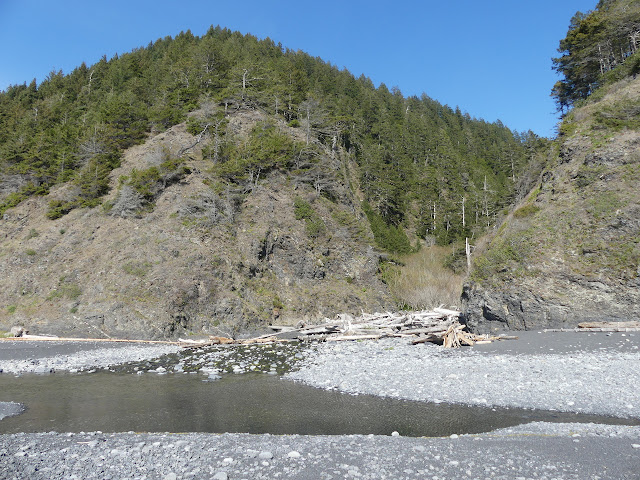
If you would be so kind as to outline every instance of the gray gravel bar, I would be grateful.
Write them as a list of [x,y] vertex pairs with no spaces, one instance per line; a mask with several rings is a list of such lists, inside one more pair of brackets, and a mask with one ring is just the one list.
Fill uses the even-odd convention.
[[[637,349],[638,337],[617,337],[618,342],[604,347],[598,339],[607,338],[605,334],[594,337],[583,349],[556,353],[552,347],[524,354],[517,353],[517,341],[505,341],[499,346],[482,350],[472,348],[460,349],[443,349],[432,344],[412,345],[405,339],[387,339],[376,342],[338,342],[321,344],[300,363],[300,370],[286,374],[287,378],[325,389],[333,389],[354,394],[368,394],[413,400],[489,406],[514,407],[607,415],[621,417],[640,417],[640,389],[634,387],[640,383],[640,353]],[[587,342],[587,334],[576,333],[566,335],[566,340]],[[529,340],[536,339],[527,331]],[[511,352],[504,351],[507,347],[515,350]]]
[[0,402],[0,420],[7,417],[21,414],[24,410],[24,406],[22,404],[15,402]]
[[180,347],[174,345],[113,342],[28,341],[11,341],[3,340],[0,344],[0,372],[14,374],[35,373],[70,372],[80,372],[98,368],[106,368],[124,363],[156,358],[179,351]]

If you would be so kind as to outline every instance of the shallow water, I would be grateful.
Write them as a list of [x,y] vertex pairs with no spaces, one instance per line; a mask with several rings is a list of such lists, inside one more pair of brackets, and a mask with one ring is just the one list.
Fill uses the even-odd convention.
[[118,373],[99,372],[90,374],[25,375],[21,377],[0,375],[0,401],[15,401],[26,405],[25,414],[0,420],[0,433],[56,431],[61,432],[95,431],[112,432],[128,431],[149,432],[232,432],[286,434],[377,434],[388,435],[395,431],[405,436],[441,436],[466,433],[477,433],[533,421],[610,423],[615,424],[639,424],[637,420],[517,409],[471,407],[459,405],[433,404],[367,396],[356,396],[313,388],[272,375],[260,374],[226,375],[215,381],[204,381],[207,377],[201,374],[137,375]]

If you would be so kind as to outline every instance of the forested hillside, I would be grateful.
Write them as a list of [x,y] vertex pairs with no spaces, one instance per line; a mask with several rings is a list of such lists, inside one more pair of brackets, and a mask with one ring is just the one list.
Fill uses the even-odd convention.
[[[545,160],[539,153],[547,141],[529,133],[517,134],[498,122],[489,123],[443,105],[427,96],[405,98],[398,89],[379,86],[302,52],[285,49],[272,41],[213,27],[201,38],[186,32],[92,65],[81,65],[68,75],[53,71],[43,82],[12,86],[0,94],[0,275],[5,279],[0,294],[0,331],[21,322],[34,331],[75,335],[167,337],[196,333],[231,335],[272,322],[318,321],[337,314],[398,308],[393,302],[412,307],[432,307],[444,302],[456,304],[461,280],[449,281],[444,271],[441,288],[420,271],[427,260],[417,249],[426,244],[448,245],[466,237],[475,238],[493,227],[536,180]],[[397,265],[404,261],[422,281],[397,277]],[[392,295],[393,286],[410,282],[409,295]]]
[[[494,224],[502,209],[535,182],[537,171],[528,167],[532,153],[542,141],[532,133],[517,134],[498,122],[489,123],[443,105],[427,96],[405,98],[397,88],[377,87],[366,77],[355,78],[347,71],[299,51],[288,50],[268,39],[262,40],[213,26],[202,38],[187,31],[90,66],[83,64],[67,75],[53,71],[43,82],[12,86],[0,94],[0,213],[33,195],[46,195],[54,185],[69,183],[65,193],[49,201],[48,217],[58,219],[73,209],[98,206],[109,189],[109,173],[121,163],[123,150],[187,119],[187,113],[200,109],[199,116],[190,119],[189,129],[205,147],[203,155],[215,166],[216,183],[243,189],[272,170],[292,172],[314,184],[318,192],[331,196],[323,171],[314,164],[314,142],[345,150],[357,163],[357,187],[364,195],[361,199],[379,245],[391,251],[406,252],[412,248],[405,231],[410,238],[432,236],[440,245],[473,235]],[[239,145],[226,134],[229,113],[241,108],[257,109],[301,131],[301,145],[264,144]],[[161,178],[179,177],[185,152],[179,152],[158,170],[135,173],[129,184],[138,190],[140,207],[154,196],[148,187]]]

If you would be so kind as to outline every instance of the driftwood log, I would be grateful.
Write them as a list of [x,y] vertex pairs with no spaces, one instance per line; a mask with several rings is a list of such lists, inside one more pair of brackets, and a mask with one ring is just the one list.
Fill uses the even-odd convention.
[[545,329],[544,332],[640,332],[640,322],[636,321],[601,321],[599,322],[585,322],[579,323],[577,327],[575,328]]

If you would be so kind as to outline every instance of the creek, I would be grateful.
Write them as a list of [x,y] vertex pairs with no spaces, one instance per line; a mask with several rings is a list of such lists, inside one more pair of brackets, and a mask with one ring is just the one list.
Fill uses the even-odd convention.
[[91,368],[70,373],[24,374],[20,375],[0,374],[0,402],[20,402],[25,408],[24,413],[0,420],[0,433],[57,431],[64,432],[97,431],[249,433],[324,435],[367,434],[390,435],[394,430],[405,436],[447,436],[453,434],[478,433],[534,421],[563,422],[587,422],[617,424],[639,424],[640,420],[514,408],[498,408],[421,402],[364,395],[355,395],[319,389],[286,379],[282,375],[293,368],[310,350],[294,344],[209,348],[183,351],[156,359],[121,364],[115,367],[100,369]]
[[256,373],[222,375],[218,380],[208,381],[198,374],[135,375],[124,373],[97,372],[86,374],[62,374],[10,376],[0,375],[0,401],[20,402],[27,408],[23,414],[0,421],[0,433],[57,431],[62,432],[96,431],[111,432],[133,431],[140,432],[227,432],[334,435],[345,434],[373,434],[390,435],[394,430],[405,436],[445,436],[453,434],[476,433],[533,421],[614,423],[638,423],[615,418],[518,409],[472,407],[460,405],[423,403],[363,395],[352,395],[317,389],[271,375]]

